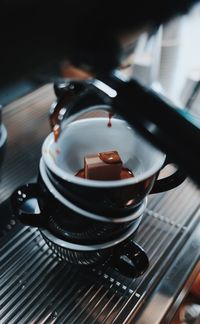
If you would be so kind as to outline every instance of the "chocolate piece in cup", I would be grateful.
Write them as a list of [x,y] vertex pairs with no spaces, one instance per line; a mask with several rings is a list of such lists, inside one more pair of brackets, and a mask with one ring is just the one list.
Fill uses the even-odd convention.
[[122,168],[122,161],[117,151],[111,151],[107,152],[104,152],[96,154],[92,154],[84,157],[84,162],[85,178],[87,179],[100,180],[116,180],[120,179],[120,175]]
[[84,157],[84,169],[79,170],[75,175],[81,178],[89,179],[94,180],[115,180],[126,179],[134,177],[134,175],[132,171],[127,168],[123,168],[123,163],[117,151],[107,151],[109,152],[104,152],[96,154],[92,154]]

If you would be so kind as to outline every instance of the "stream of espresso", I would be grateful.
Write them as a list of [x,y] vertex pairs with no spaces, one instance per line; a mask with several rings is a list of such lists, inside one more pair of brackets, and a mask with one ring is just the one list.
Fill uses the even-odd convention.
[[112,121],[113,113],[111,112],[109,112],[108,118],[108,122],[107,127],[112,127]]

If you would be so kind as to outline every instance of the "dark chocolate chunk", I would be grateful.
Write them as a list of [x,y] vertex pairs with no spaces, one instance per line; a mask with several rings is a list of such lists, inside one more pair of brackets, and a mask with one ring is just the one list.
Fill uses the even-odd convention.
[[111,151],[107,152],[103,152],[86,156],[85,155],[84,162],[85,178],[87,179],[100,180],[118,180],[120,179],[120,175],[122,168],[122,161],[117,151]]

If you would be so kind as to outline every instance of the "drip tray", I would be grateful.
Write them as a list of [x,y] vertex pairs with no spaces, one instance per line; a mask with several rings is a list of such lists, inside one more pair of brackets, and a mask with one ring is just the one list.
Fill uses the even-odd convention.
[[[17,223],[10,210],[9,203],[9,195],[17,186],[30,180],[36,174],[40,153],[40,147],[48,129],[46,119],[52,95],[52,86],[48,85],[5,108],[4,120],[7,128],[10,132],[7,153],[7,161],[4,165],[4,170],[0,187],[1,196],[0,215],[4,223],[2,227],[0,244],[1,256],[0,262],[1,274],[0,296],[1,310],[1,323],[82,323],[146,323],[150,324],[163,323],[163,319],[169,316],[169,309],[173,308],[174,303],[191,274],[200,269],[199,258],[200,244],[199,203],[199,191],[188,179],[178,188],[165,193],[149,196],[149,202],[143,219],[134,240],[144,248],[150,258],[150,265],[148,270],[142,277],[135,279],[127,278],[106,265],[96,268],[87,268],[72,266],[56,258],[46,245],[38,230],[23,226]],[[13,138],[11,130],[17,122],[18,124]],[[19,124],[27,121],[27,127],[22,129]],[[15,152],[11,148],[17,143],[19,151]],[[40,125],[40,132],[35,131],[35,124]],[[152,307],[158,299],[157,307]],[[15,154],[15,163],[12,161]],[[35,137],[30,135],[34,133]],[[42,127],[43,123],[46,127]]]
[[[118,317],[125,319],[129,312],[139,310],[139,304],[143,302],[151,291],[168,269],[190,233],[188,223],[195,219],[195,208],[193,203],[193,213],[183,222],[182,217],[184,213],[176,215],[174,210],[174,217],[168,218],[161,212],[170,207],[163,197],[156,205],[160,210],[159,214],[150,208],[154,201],[150,201],[149,206],[136,236],[135,241],[143,246],[150,258],[150,266],[148,270],[142,277],[135,279],[126,278],[109,267],[87,268],[72,266],[56,258],[44,242],[38,230],[16,224],[12,217],[7,227],[8,231],[1,240],[1,323],[27,323],[31,322],[38,323],[107,323],[116,322]],[[182,198],[177,191],[172,196],[175,201]],[[188,186],[183,186],[182,194],[187,194]],[[179,216],[179,223],[173,220]],[[195,191],[193,190],[193,198],[195,201]]]

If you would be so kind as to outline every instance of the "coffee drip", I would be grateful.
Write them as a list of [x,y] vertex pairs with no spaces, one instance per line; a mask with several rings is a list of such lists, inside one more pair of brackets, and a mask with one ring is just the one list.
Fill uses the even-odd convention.
[[112,120],[111,120],[113,116],[113,113],[111,112],[108,113],[108,118],[109,118],[107,126],[110,127],[112,127]]
[[61,131],[61,126],[57,124],[55,124],[53,128],[54,140],[56,143],[60,135]]
[[50,121],[50,125],[54,135],[54,141],[56,142],[58,139],[60,135],[61,131],[61,123],[67,110],[70,106],[71,102],[86,88],[86,83],[85,83],[81,81],[70,80],[65,82],[64,86],[63,86],[59,88],[55,83],[54,88],[55,94],[56,94],[58,98],[56,104],[51,106],[49,119]]
[[[50,116],[50,122],[54,136],[54,140],[56,143],[61,133],[61,126],[59,122],[58,123],[58,118],[59,117],[54,117],[59,114],[55,113],[55,114],[56,115],[52,114],[52,119]],[[108,120],[107,127],[112,127],[112,121],[113,113],[109,112],[108,115]],[[54,122],[56,119],[57,118],[57,123],[56,121],[54,125]]]

